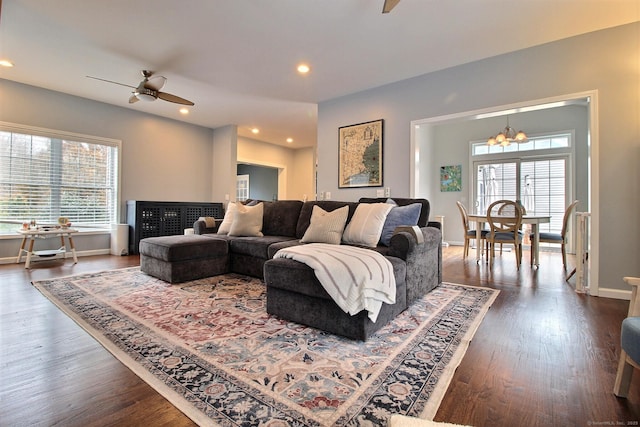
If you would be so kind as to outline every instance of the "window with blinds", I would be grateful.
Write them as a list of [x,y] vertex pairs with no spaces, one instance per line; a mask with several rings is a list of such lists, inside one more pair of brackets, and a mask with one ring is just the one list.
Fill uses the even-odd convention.
[[474,210],[482,214],[493,201],[501,199],[520,200],[528,213],[551,216],[550,223],[540,225],[540,231],[560,233],[565,209],[572,200],[571,185],[573,178],[571,174],[572,154],[572,132],[530,137],[527,143],[515,144],[505,147],[486,146],[486,142],[471,142],[471,155],[474,173]]
[[570,177],[568,173],[569,156],[554,158],[544,158],[528,160],[515,159],[502,161],[496,160],[492,162],[475,162],[476,212],[484,213],[492,202],[503,199],[520,200],[527,213],[531,214],[552,216],[550,223],[540,224],[540,231],[560,233],[565,209],[570,201],[569,194]]
[[53,131],[48,135],[46,130],[39,129],[35,132],[28,132],[29,129],[7,130],[4,125],[0,130],[0,225],[0,232],[15,232],[16,224],[33,220],[40,224],[56,224],[59,217],[68,217],[75,227],[91,227],[106,228],[117,221],[118,157],[119,141],[73,135],[66,135]]

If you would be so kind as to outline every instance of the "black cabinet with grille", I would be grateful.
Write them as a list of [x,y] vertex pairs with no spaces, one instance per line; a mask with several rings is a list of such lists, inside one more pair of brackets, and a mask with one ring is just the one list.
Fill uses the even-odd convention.
[[224,218],[224,209],[222,203],[169,202],[147,201],[127,201],[127,222],[130,227],[129,232],[129,254],[138,254],[139,242],[142,238],[182,234],[186,228],[191,228],[196,220],[200,217]]

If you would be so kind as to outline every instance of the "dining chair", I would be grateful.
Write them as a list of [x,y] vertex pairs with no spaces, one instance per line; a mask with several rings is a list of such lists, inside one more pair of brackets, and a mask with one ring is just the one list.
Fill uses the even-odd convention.
[[[566,208],[563,218],[563,225],[560,233],[542,232],[539,233],[539,242],[542,243],[561,244],[563,266],[566,271],[566,253],[567,235],[570,217],[579,201],[575,200]],[[530,233],[531,249],[531,263],[533,266],[533,256],[535,249],[534,233]]]
[[495,256],[495,245],[498,244],[510,243],[514,245],[514,251],[516,256],[517,268],[519,271],[522,258],[522,243],[524,235],[520,229],[522,220],[522,211],[516,202],[509,200],[499,200],[492,203],[487,210],[487,218],[490,228],[487,238],[489,243],[490,257],[490,265],[493,265],[493,261]]
[[[464,242],[463,259],[465,259],[468,255],[470,243],[470,240],[475,240],[477,237],[476,229],[471,229],[469,223],[468,214],[465,206],[458,200],[456,203],[460,212],[461,217],[463,225],[464,237]],[[489,232],[489,230],[484,230],[484,228],[481,232],[481,242],[476,242],[476,244],[480,244],[484,245],[484,248],[488,257],[488,244],[486,239]]]
[[623,321],[621,327],[621,346],[619,362],[614,387],[614,394],[619,397],[627,397],[632,376],[634,369],[640,369],[640,300],[638,297],[638,288],[640,285],[640,278],[636,277],[624,277],[624,281],[632,287],[632,293],[627,317]]

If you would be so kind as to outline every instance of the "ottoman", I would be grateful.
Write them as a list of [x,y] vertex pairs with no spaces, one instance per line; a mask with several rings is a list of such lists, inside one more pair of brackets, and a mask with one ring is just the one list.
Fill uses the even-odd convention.
[[145,273],[171,283],[176,283],[208,277],[226,273],[229,266],[228,245],[225,240],[199,235],[175,235],[171,236],[154,237],[142,239],[139,244],[140,262],[141,271]]

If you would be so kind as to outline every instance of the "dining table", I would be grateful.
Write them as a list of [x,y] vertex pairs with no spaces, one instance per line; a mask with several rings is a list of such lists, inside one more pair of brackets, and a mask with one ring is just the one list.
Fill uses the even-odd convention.
[[[537,268],[539,265],[539,224],[549,223],[551,219],[550,215],[526,214],[522,216],[521,224],[529,224],[531,225],[534,242],[533,241],[534,250],[533,263]],[[488,222],[487,214],[485,213],[468,214],[468,219],[476,223],[476,261],[479,262],[482,258],[482,245],[477,242],[481,242],[481,232],[484,227],[484,223]],[[510,218],[512,221],[513,217]]]

